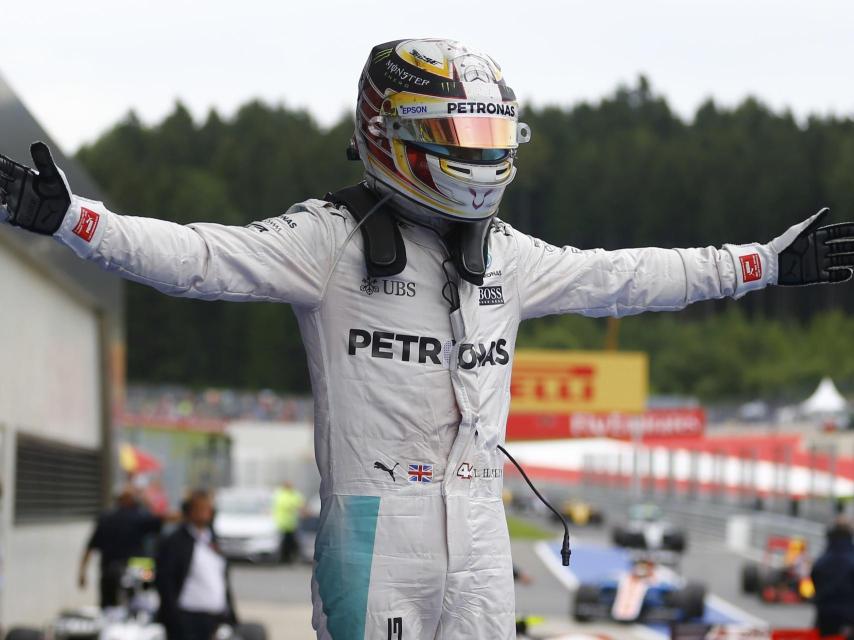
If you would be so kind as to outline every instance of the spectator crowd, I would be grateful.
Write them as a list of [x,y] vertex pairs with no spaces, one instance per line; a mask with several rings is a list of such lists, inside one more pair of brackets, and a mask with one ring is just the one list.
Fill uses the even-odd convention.
[[268,390],[254,391],[243,391],[227,389],[211,389],[197,390],[176,386],[130,385],[127,390],[121,421],[126,425],[153,424],[171,425],[176,424],[222,426],[226,423],[241,420],[289,422],[313,422],[313,405],[311,397],[288,396]]

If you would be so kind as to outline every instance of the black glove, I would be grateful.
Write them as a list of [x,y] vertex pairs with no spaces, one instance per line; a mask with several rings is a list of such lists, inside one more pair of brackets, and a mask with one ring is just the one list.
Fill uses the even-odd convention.
[[790,244],[778,252],[778,284],[785,286],[796,286],[823,283],[838,283],[851,279],[854,266],[854,223],[841,223],[819,227],[821,220],[827,216],[829,209],[824,208],[808,226],[800,231]]
[[31,155],[37,171],[14,161],[0,154],[0,204],[5,206],[9,215],[8,221],[12,224],[37,233],[51,235],[59,229],[71,203],[71,193],[63,174],[54,163],[49,148],[42,142],[34,142],[31,147]]

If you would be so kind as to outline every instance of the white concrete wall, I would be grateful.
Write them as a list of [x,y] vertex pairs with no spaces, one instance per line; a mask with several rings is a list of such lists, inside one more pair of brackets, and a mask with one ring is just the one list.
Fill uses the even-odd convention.
[[0,542],[3,561],[3,584],[0,593],[0,622],[4,626],[26,623],[42,623],[60,608],[95,603],[94,589],[83,593],[76,586],[77,562],[93,523],[87,521],[14,526],[12,508],[14,497],[14,437],[18,434],[36,435],[75,445],[90,447],[100,447],[100,362],[98,322],[94,312],[78,303],[57,285],[8,252],[0,245],[0,415],[0,425],[5,430],[4,449],[0,471],[3,484],[4,504],[0,513]]
[[0,421],[35,434],[78,445],[94,447],[100,443],[100,362],[98,325],[94,313],[76,302],[60,288],[37,273],[0,247],[0,378]]
[[25,525],[14,528],[7,547],[9,554],[7,558],[3,618],[5,627],[17,625],[41,625],[63,608],[97,604],[97,558],[91,563],[86,590],[80,590],[77,585],[77,578],[80,554],[92,530],[92,522],[81,521],[46,525]]

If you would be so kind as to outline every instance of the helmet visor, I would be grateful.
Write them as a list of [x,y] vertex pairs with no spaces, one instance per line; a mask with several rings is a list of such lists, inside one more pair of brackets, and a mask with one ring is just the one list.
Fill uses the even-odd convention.
[[473,148],[448,146],[426,143],[407,143],[407,146],[413,146],[433,155],[452,160],[465,163],[478,164],[497,164],[506,160],[512,153],[510,149],[504,148]]
[[405,118],[387,116],[383,118],[387,137],[397,138],[416,143],[440,145],[446,147],[456,147],[480,149],[513,149],[518,147],[519,141],[517,137],[517,122],[513,119],[501,117],[463,116],[431,118]]

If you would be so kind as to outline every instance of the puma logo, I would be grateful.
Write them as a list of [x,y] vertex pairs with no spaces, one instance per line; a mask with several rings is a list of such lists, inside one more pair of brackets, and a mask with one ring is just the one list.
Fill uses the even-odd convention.
[[388,468],[384,463],[377,461],[374,464],[374,468],[388,473],[393,481],[396,482],[394,471],[399,466],[399,463],[395,463],[395,464],[392,468]]

